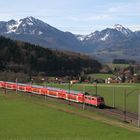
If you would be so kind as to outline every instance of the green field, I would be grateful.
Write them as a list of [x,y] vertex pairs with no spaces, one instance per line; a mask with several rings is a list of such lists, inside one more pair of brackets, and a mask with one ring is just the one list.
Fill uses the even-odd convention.
[[98,73],[100,74],[96,73],[98,74],[89,74],[88,76],[92,77],[90,78],[99,79],[107,79],[109,77],[114,77],[114,75],[112,74],[104,74]]
[[[64,105],[49,101],[50,100],[44,100],[44,98],[39,98],[32,96],[26,96],[22,94],[17,95],[10,92],[6,95],[2,93],[0,95],[0,140],[95,140],[123,140],[140,140],[140,132],[136,131],[135,130],[131,131],[127,129],[111,125],[114,123],[104,123],[98,120],[100,117],[99,115],[93,112],[92,117],[96,119],[89,119],[76,114],[78,113],[87,114],[89,113],[86,111],[80,111],[68,105]],[[72,111],[75,113],[68,113]],[[122,124],[119,125],[123,126]]]
[[102,84],[104,85],[98,85],[98,93],[105,98],[106,104],[110,106],[113,106],[115,103],[115,107],[116,107],[123,110],[124,106],[124,93],[126,89],[126,107],[128,108],[126,108],[128,112],[137,113],[138,111],[138,95],[140,92],[140,85],[138,84],[116,84],[108,85]]
[[[138,107],[138,95],[140,92],[140,84],[97,84],[97,94],[104,97],[106,105],[114,107],[115,104],[115,107],[123,110],[124,106],[124,90],[126,90],[126,95],[127,93],[126,100],[126,109],[128,112],[137,113]],[[95,94],[95,92],[96,90],[94,85],[92,84],[73,84],[72,86],[71,84],[71,89],[83,91],[86,91],[90,93],[91,94]],[[68,89],[68,84],[45,84],[48,86],[58,87],[61,88]],[[130,93],[132,94],[129,94]]]

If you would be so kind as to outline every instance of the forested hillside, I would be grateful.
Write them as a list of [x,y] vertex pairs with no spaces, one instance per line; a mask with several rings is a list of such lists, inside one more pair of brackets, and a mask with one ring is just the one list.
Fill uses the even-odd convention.
[[39,46],[32,45],[28,43],[10,40],[3,37],[0,37],[0,71],[8,71],[18,73],[18,72],[26,74],[28,74],[30,78],[32,75],[36,75],[40,72],[41,72],[48,76],[54,76],[77,75],[81,73],[83,70],[85,73],[92,72],[98,72],[101,67],[101,65],[98,61],[94,60],[87,56],[76,53],[68,52],[63,52],[55,51],[45,48],[43,48]]

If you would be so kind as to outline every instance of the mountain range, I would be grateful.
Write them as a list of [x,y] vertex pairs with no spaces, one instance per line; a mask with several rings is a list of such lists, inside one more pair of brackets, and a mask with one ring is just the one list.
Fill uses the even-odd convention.
[[129,59],[133,59],[139,61],[140,59],[140,54],[139,56],[140,48],[140,31],[136,31],[134,32],[129,29],[124,27],[121,25],[117,24],[112,28],[107,28],[101,31],[96,31],[90,34],[86,35],[76,35],[69,32],[64,32],[55,28],[48,24],[40,20],[33,17],[27,17],[17,21],[12,19],[12,20],[5,22],[7,21],[1,21],[0,24],[0,35],[11,38],[11,39],[23,41],[49,48],[60,50],[65,50],[82,53],[85,53],[104,62],[109,62],[116,58]]

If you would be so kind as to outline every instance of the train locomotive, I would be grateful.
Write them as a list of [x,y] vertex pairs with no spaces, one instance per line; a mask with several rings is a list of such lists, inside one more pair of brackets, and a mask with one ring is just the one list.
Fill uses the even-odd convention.
[[66,100],[74,102],[81,103],[83,104],[84,103],[88,105],[94,106],[100,108],[104,108],[105,106],[104,98],[100,96],[87,95],[79,91],[69,90],[59,89],[61,88],[47,87],[42,86],[27,84],[18,83],[10,82],[0,81],[0,88],[4,88],[8,89],[15,90],[23,92],[27,92],[33,94],[37,94],[41,95],[48,96],[52,97]]

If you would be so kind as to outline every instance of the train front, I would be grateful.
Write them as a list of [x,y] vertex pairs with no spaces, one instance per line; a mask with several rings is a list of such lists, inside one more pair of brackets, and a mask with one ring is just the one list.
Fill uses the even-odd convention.
[[105,108],[105,102],[103,97],[98,96],[97,99],[97,106],[102,109]]

